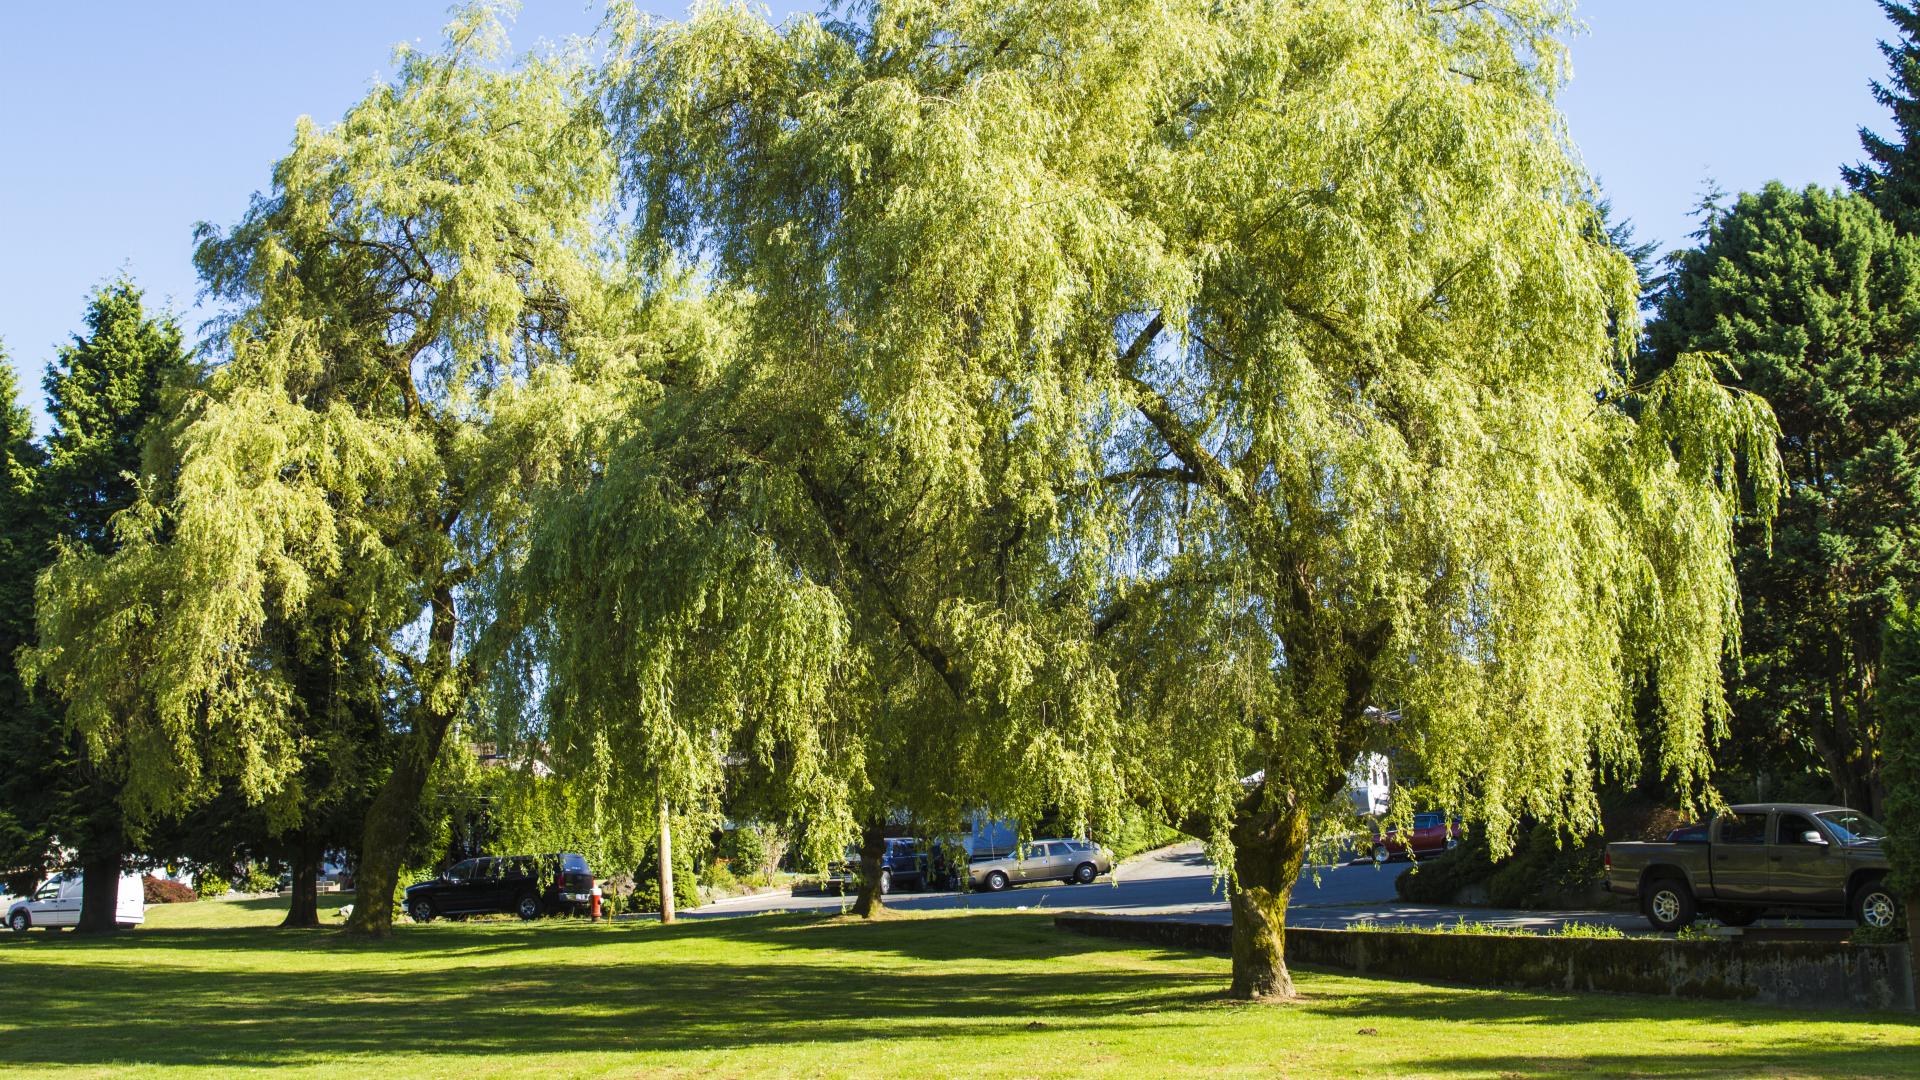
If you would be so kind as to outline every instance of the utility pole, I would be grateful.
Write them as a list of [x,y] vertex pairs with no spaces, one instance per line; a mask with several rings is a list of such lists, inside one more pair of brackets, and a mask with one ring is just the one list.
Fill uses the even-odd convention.
[[662,924],[672,924],[675,920],[672,844],[669,808],[663,784],[659,790],[658,805],[659,820],[658,863],[658,879],[661,909],[660,920]]

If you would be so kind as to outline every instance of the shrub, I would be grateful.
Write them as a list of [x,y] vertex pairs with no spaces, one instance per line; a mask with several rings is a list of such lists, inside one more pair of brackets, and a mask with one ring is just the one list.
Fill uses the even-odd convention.
[[263,864],[256,863],[247,872],[239,884],[240,891],[248,893],[264,893],[276,891],[278,886],[278,877]]
[[[635,872],[635,886],[630,898],[631,911],[659,911],[660,905],[657,865],[657,854],[649,852]],[[699,906],[698,883],[690,854],[683,851],[676,842],[674,865],[674,895],[676,911]]]
[[144,901],[147,905],[189,902],[195,901],[200,898],[194,889],[180,882],[158,878],[152,875],[145,875],[142,880]]
[[1414,865],[1401,872],[1395,880],[1395,890],[1400,899],[1408,902],[1434,904],[1452,904],[1462,889],[1485,880],[1492,869],[1487,844],[1482,833],[1474,832],[1467,835],[1456,848],[1439,855],[1422,858]]
[[197,875],[194,888],[199,898],[215,898],[223,896],[230,891],[231,885],[225,878],[208,870]]
[[[739,887],[740,882],[733,872],[729,860],[722,858],[715,858],[710,860],[700,873],[698,884],[708,889],[723,892],[731,892]],[[679,891],[676,883],[676,894]]]
[[716,847],[716,853],[729,861],[728,869],[738,880],[761,882],[768,880],[776,873],[790,846],[787,835],[778,826],[761,824],[744,824],[726,832]]

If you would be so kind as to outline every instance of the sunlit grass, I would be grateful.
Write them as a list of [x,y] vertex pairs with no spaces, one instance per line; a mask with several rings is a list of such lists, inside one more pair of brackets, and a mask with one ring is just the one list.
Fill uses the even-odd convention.
[[1920,1075],[1920,1023],[1898,1016],[1865,1017],[1649,998],[1486,991],[1301,971],[1298,1004],[1248,1007],[1222,999],[1228,962],[1216,957],[1124,945],[1055,931],[1048,918],[1014,913],[903,917],[872,924],[791,916],[604,925],[567,920],[400,926],[391,941],[368,945],[329,931],[182,928],[185,918],[278,921],[279,908],[263,900],[180,905],[140,930],[106,941],[38,933],[0,937],[0,986],[19,988],[0,1017],[0,1068],[41,1076],[270,1069],[277,1076],[989,1075],[1398,1076],[1658,1075],[1876,1076]]

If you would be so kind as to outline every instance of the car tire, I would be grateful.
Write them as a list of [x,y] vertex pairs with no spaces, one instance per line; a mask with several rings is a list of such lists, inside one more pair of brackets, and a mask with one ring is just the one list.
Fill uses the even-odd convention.
[[8,925],[12,931],[23,933],[30,929],[32,925],[31,915],[23,909],[13,913],[10,917]]
[[1675,932],[1693,924],[1697,916],[1697,905],[1689,887],[1679,878],[1661,878],[1650,884],[1643,899],[1643,911],[1653,929],[1665,932]]
[[881,895],[887,895],[891,893],[893,888],[893,879],[891,870],[883,868],[880,873],[879,878],[879,891]]
[[1457,848],[1459,842],[1457,838],[1449,837],[1445,843],[1445,850],[1451,851]]
[[1754,907],[1732,907],[1720,909],[1714,913],[1714,917],[1725,926],[1738,928],[1750,926],[1758,920],[1762,914],[1762,909]]
[[1883,880],[1872,880],[1857,889],[1852,902],[1852,914],[1856,923],[1863,928],[1893,930],[1899,926],[1902,915],[1898,899]]
[[1076,869],[1072,880],[1079,884],[1092,884],[1098,876],[1098,869],[1092,862],[1081,863]]
[[529,893],[524,895],[516,902],[515,912],[523,921],[531,921],[539,917],[541,913],[539,897]]
[[1391,852],[1383,845],[1375,845],[1371,853],[1371,858],[1374,863],[1378,865],[1383,865],[1391,860]]
[[989,892],[996,892],[1003,891],[1009,886],[1010,882],[1007,876],[1004,872],[996,870],[989,872],[984,881],[985,888]]
[[425,899],[417,899],[408,904],[408,915],[417,923],[426,923],[432,921],[435,916],[435,912],[432,903]]

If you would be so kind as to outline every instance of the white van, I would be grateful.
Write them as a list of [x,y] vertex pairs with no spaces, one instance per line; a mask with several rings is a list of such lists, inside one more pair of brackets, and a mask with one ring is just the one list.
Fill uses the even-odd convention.
[[[55,875],[39,888],[31,899],[15,899],[8,907],[6,922],[13,931],[23,932],[35,926],[55,928],[76,926],[80,918],[83,892],[83,875],[77,871]],[[144,922],[144,893],[142,881],[137,875],[123,875],[120,880],[116,909],[116,922],[124,929]]]

